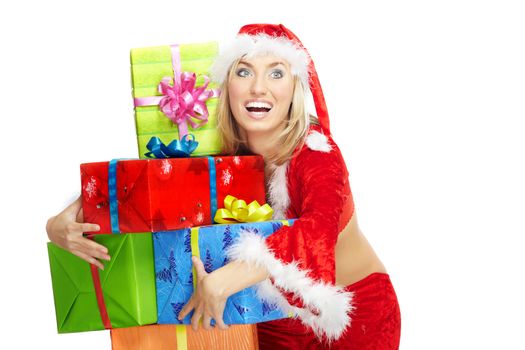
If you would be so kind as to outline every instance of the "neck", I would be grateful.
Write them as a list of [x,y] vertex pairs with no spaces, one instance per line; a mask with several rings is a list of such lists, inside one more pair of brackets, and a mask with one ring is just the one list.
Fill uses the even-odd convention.
[[272,155],[277,151],[278,147],[274,138],[276,136],[268,135],[265,133],[251,133],[247,135],[247,141],[249,149],[254,153],[262,156],[265,161]]

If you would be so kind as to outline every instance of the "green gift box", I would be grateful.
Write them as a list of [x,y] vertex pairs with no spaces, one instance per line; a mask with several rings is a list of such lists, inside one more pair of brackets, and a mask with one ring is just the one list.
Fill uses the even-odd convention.
[[[172,80],[179,80],[182,72],[196,73],[196,89],[204,84],[210,68],[218,53],[218,44],[215,42],[172,45],[132,49],[130,53],[133,95],[135,106],[135,119],[139,154],[139,158],[146,158],[145,154],[149,152],[147,145],[152,137],[158,137],[166,146],[173,141],[179,139],[179,125],[171,120],[159,107],[159,101],[165,95],[158,91],[160,82],[169,77],[170,85],[178,84]],[[197,148],[191,155],[200,156],[220,154],[221,148],[220,141],[217,129],[217,116],[218,98],[210,97],[205,102],[208,112],[208,122],[195,129],[188,122],[188,132],[194,135],[196,140],[199,144]],[[217,95],[217,84],[209,83],[207,90],[215,89]],[[149,100],[156,101],[149,103],[137,102],[141,100],[144,101]],[[188,93],[181,100],[188,102]],[[191,100],[198,100],[197,95],[193,94]],[[195,109],[199,115],[202,110]],[[199,123],[194,117],[190,119]],[[188,85],[183,82],[182,86]],[[195,110],[191,109],[191,114]]]
[[[99,330],[107,328],[118,328],[143,325],[156,323],[157,319],[155,280],[152,233],[142,233],[140,234],[110,235],[95,235],[93,240],[107,247],[111,258],[110,262],[105,262],[105,270],[100,270],[69,252],[49,242],[48,247],[58,332],[63,333]],[[98,283],[99,288],[95,287]]]

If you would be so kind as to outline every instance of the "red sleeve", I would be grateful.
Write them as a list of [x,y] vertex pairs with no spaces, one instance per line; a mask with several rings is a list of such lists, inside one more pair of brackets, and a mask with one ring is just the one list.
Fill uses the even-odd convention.
[[297,205],[298,218],[292,226],[284,227],[266,239],[266,243],[276,258],[285,263],[297,262],[299,268],[308,270],[308,277],[331,284],[335,284],[335,247],[339,232],[339,224],[344,204],[348,197],[346,189],[347,183],[347,173],[344,161],[336,145],[330,139],[331,152],[322,152],[305,147],[299,154],[290,167],[288,176],[294,178],[294,186],[298,187],[299,199]]
[[351,302],[352,294],[335,285],[335,250],[343,208],[350,194],[347,181],[347,171],[340,151],[330,138],[318,133],[320,138],[324,138],[324,147],[309,149],[305,146],[293,160],[288,170],[288,177],[293,184],[289,187],[297,186],[297,196],[292,201],[300,215],[291,227],[284,226],[265,240],[252,232],[243,232],[238,241],[229,251],[230,258],[249,262],[266,268],[271,277],[257,286],[261,298],[275,303],[285,312],[292,312],[320,336],[331,340],[338,339],[350,322],[349,312],[353,309]]

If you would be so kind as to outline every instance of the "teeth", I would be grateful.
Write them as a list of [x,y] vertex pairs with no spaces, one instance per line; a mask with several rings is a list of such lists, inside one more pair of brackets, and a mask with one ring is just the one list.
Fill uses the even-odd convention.
[[246,108],[262,108],[271,109],[272,107],[269,103],[263,102],[249,102],[246,106]]

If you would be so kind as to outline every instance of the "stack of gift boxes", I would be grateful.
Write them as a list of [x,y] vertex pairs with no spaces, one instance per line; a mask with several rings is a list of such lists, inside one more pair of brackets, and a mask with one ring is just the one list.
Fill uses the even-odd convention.
[[[156,324],[190,324],[191,314],[180,322],[177,315],[193,293],[196,279],[191,260],[192,255],[200,256],[208,273],[228,263],[226,251],[235,241],[241,231],[247,229],[267,236],[289,221],[271,221],[271,209],[265,204],[264,163],[260,156],[221,156],[216,114],[219,92],[206,76],[218,50],[217,43],[208,43],[135,49],[131,51],[132,77],[139,160],[116,160],[80,165],[84,222],[99,224],[101,230],[86,236],[107,247],[111,260],[100,270],[52,243],[48,244],[58,329],[59,333],[99,330]],[[254,288],[247,288],[228,298],[223,319],[228,324],[252,324],[284,317],[276,307],[258,300]]]

